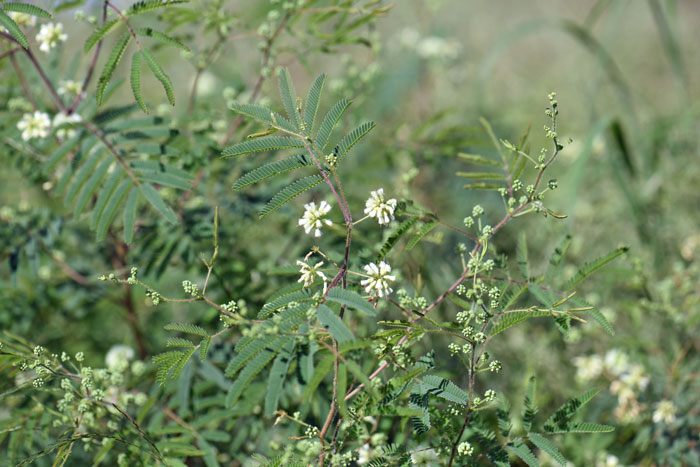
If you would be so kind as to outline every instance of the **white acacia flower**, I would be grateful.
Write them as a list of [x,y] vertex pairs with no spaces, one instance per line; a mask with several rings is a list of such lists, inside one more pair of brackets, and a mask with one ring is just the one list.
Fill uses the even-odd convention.
[[426,466],[437,465],[439,461],[439,457],[437,451],[432,448],[427,448],[424,446],[419,446],[411,455],[411,459],[414,466]]
[[366,202],[366,206],[364,213],[377,219],[380,225],[387,224],[394,219],[394,213],[397,203],[396,199],[385,200],[383,188],[380,188],[375,191],[372,191],[370,197]]
[[321,271],[318,269],[325,263],[321,262],[316,263],[313,267],[308,264],[304,261],[299,260],[295,263],[301,267],[300,272],[301,276],[298,282],[303,282],[305,287],[312,285],[316,276],[320,277],[324,283],[324,288],[327,281],[327,276]]
[[18,26],[28,26],[32,27],[36,25],[36,17],[25,13],[19,12],[8,12],[7,14],[11,17]]
[[59,95],[64,95],[75,96],[79,94],[82,89],[82,85],[80,82],[71,80],[61,80],[59,84],[57,91]]
[[657,405],[657,407],[653,414],[652,418],[654,423],[659,423],[663,421],[664,423],[669,424],[674,422],[676,418],[676,409],[672,401],[668,400],[661,400]]
[[35,138],[44,138],[48,136],[51,125],[51,121],[47,113],[36,111],[33,113],[28,113],[24,114],[21,120],[17,123],[17,127],[22,133],[21,137],[25,141]]
[[325,223],[328,227],[334,223],[328,219],[324,219],[324,216],[331,210],[331,206],[325,201],[321,201],[318,207],[312,202],[304,205],[305,209],[303,216],[299,219],[298,224],[304,227],[305,233],[309,234],[314,229],[314,237],[320,237],[322,234],[321,229]]
[[49,53],[51,49],[57,46],[59,42],[63,42],[66,41],[68,36],[63,31],[63,25],[60,23],[53,23],[51,22],[46,24],[42,24],[39,32],[36,37],[36,39],[40,44],[40,50],[46,53]]
[[78,123],[82,121],[80,115],[74,113],[70,115],[66,115],[62,112],[58,112],[54,117],[52,124],[53,128],[57,128],[56,135],[60,140],[69,139],[76,135],[76,131],[75,128],[69,127],[59,128],[60,126],[65,124],[68,125]]
[[131,347],[120,344],[112,346],[106,355],[105,360],[107,369],[119,371],[128,367],[128,362],[134,358],[135,352]]
[[396,276],[388,274],[391,272],[391,267],[382,260],[378,265],[371,263],[363,267],[369,277],[361,281],[361,285],[365,287],[365,291],[371,296],[376,297],[382,297],[389,294],[394,290],[389,285],[389,281],[394,281]]

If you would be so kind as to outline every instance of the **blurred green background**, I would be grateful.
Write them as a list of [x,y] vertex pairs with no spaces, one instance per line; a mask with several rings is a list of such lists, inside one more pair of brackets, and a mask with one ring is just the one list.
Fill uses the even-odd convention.
[[[542,131],[547,94],[555,90],[560,104],[559,135],[573,140],[546,174],[560,183],[550,198],[554,209],[569,216],[565,219],[519,218],[498,236],[497,251],[514,256],[517,231],[526,230],[533,264],[543,270],[555,245],[568,233],[573,239],[565,275],[621,244],[631,245],[630,252],[584,283],[580,292],[599,307],[615,326],[615,337],[592,325],[576,326],[565,340],[553,326],[532,322],[510,330],[492,346],[493,357],[504,362],[504,371],[488,378],[488,387],[519,397],[530,374],[537,374],[545,398],[539,405],[553,409],[563,400],[596,385],[603,393],[591,403],[585,419],[616,425],[615,433],[564,439],[566,455],[577,465],[698,465],[700,273],[699,51],[700,3],[695,1],[438,1],[400,0],[382,17],[359,30],[357,43],[319,47],[320,38],[305,37],[303,20],[292,25],[282,35],[274,64],[288,66],[301,95],[321,71],[329,75],[324,106],[342,96],[353,98],[352,117],[344,129],[361,120],[375,120],[379,125],[344,168],[343,184],[358,212],[369,190],[382,186],[392,196],[413,198],[456,226],[479,202],[494,223],[503,215],[500,199],[495,193],[462,189],[466,180],[453,174],[469,166],[455,157],[458,151],[492,156],[496,153],[479,126],[479,116],[489,120],[499,137],[515,142],[530,125],[532,154],[547,144]],[[144,280],[166,295],[179,295],[183,278],[202,283],[205,273],[198,256],[210,254],[212,208],[220,207],[221,255],[211,289],[223,302],[233,297],[256,311],[273,291],[297,278],[268,274],[275,267],[295,264],[311,245],[297,226],[300,202],[259,223],[254,212],[274,194],[278,184],[234,193],[229,187],[242,172],[259,164],[255,160],[219,160],[216,145],[204,146],[183,154],[180,165],[203,180],[181,206],[185,223],[165,236],[157,219],[144,223],[131,248],[125,250],[119,229],[97,244],[84,221],[73,219],[52,194],[54,179],[33,169],[34,159],[0,148],[1,233],[6,247],[0,247],[0,327],[53,350],[82,351],[97,366],[114,344],[128,344],[145,360],[164,347],[163,324],[184,319],[216,327],[219,314],[200,305],[174,304],[153,308],[140,289],[126,291],[96,281],[97,275],[139,266]],[[264,1],[220,6],[229,14],[233,40],[217,53],[198,81],[194,111],[187,108],[197,63],[205,54],[216,36],[185,27],[179,30],[194,54],[187,56],[165,49],[160,54],[176,86],[177,106],[158,106],[156,112],[174,120],[173,126],[194,133],[200,125],[212,140],[219,141],[235,117],[226,109],[225,100],[249,98],[259,73],[260,59],[255,32],[273,6]],[[420,281],[423,295],[434,298],[454,280],[453,251],[460,237],[447,231],[395,260],[409,290]],[[79,75],[90,58],[81,54],[82,41],[92,28],[69,11],[59,15],[70,38],[57,54],[43,58],[56,80]],[[357,261],[372,257],[383,233],[359,240]],[[267,79],[261,91],[262,100],[279,107],[275,79]],[[145,93],[153,103],[163,102],[157,81],[144,81]],[[13,70],[4,59],[0,71],[8,96]],[[9,263],[18,244],[23,248],[14,282]],[[19,241],[55,227],[56,233],[49,240]],[[332,250],[343,243],[340,230],[321,244]],[[42,88],[26,63],[22,63],[33,90]],[[3,126],[2,139],[18,138],[15,127]],[[447,303],[437,311],[445,319],[458,309]],[[236,142],[254,130],[244,125],[231,139]],[[97,14],[96,5],[86,5],[85,14]],[[131,99],[126,85],[117,94]],[[213,4],[201,2],[203,12]]]

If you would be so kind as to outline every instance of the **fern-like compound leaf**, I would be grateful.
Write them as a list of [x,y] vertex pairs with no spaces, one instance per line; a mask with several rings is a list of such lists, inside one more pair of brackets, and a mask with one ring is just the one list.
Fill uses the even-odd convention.
[[279,89],[283,104],[287,113],[288,118],[294,125],[295,129],[301,127],[301,122],[299,113],[297,110],[297,98],[289,71],[285,67],[279,70]]
[[84,52],[87,53],[100,41],[109,33],[120,23],[120,19],[114,19],[104,23],[104,24],[94,30],[92,34],[89,36],[84,45]]
[[532,311],[521,311],[502,314],[498,321],[491,331],[491,336],[494,336],[513,326],[518,324],[530,318],[551,316],[551,313],[547,311],[534,310]]
[[265,412],[268,416],[272,416],[277,409],[281,392],[291,363],[294,357],[294,351],[295,343],[293,339],[289,339],[275,359],[271,368],[268,378],[268,382],[265,400]]
[[118,64],[123,56],[131,38],[131,35],[127,32],[122,35],[117,41],[104,67],[101,75],[98,81],[96,92],[96,98],[98,105],[102,104],[104,95],[108,85],[115,71]]
[[106,235],[108,229],[115,217],[119,208],[124,200],[127,193],[132,184],[132,180],[128,178],[121,182],[110,196],[110,198],[103,211],[98,222],[96,233],[96,237],[98,241],[103,241]]
[[165,330],[178,332],[195,335],[203,337],[208,337],[209,333],[201,327],[197,325],[186,323],[170,323],[164,327]]
[[451,381],[441,377],[433,375],[429,375],[422,378],[422,386],[425,390],[425,392],[449,401],[464,405],[468,404],[468,394]]
[[383,260],[386,256],[393,248],[397,244],[401,237],[407,233],[420,219],[417,217],[410,217],[402,222],[394,232],[389,236],[380,249],[378,256],[377,254],[376,262]]
[[365,122],[353,130],[342,139],[338,145],[338,153],[336,154],[338,163],[342,160],[349,151],[363,138],[376,126],[374,122]]
[[246,140],[224,149],[221,156],[225,157],[238,156],[258,152],[292,148],[304,148],[303,144],[299,139],[291,137],[269,136]]
[[142,0],[144,1],[139,1],[131,5],[131,7],[127,10],[126,15],[127,17],[150,11],[157,9],[164,8],[173,5],[177,4],[188,3],[189,0]]
[[536,381],[535,376],[531,376],[529,379],[525,397],[523,403],[522,413],[521,414],[524,431],[529,431],[531,428],[533,420],[539,409],[536,403],[535,397]]
[[334,128],[350,104],[351,103],[347,99],[343,98],[332,107],[325,116],[319,128],[316,139],[317,145],[323,152],[328,144],[328,140]]
[[311,165],[313,163],[307,155],[303,154],[299,154],[288,158],[267,163],[245,174],[236,181],[233,186],[233,190],[240,190],[248,186],[278,175],[288,172],[295,169]]
[[175,106],[174,91],[170,79],[160,65],[149,51],[144,48],[141,53],[146,63],[153,73],[156,78],[161,82],[167,97],[171,105]]
[[326,75],[321,73],[315,80],[309,90],[304,108],[304,123],[308,134],[312,134],[315,121],[319,105],[323,87],[326,79]]
[[29,44],[26,37],[22,31],[12,18],[5,13],[0,9],[0,25],[4,26],[9,33],[21,46],[25,48],[29,48]]
[[140,187],[141,192],[149,203],[162,215],[171,223],[177,223],[177,217],[171,208],[166,204],[161,196],[155,188],[150,183],[142,183]]
[[276,124],[272,117],[273,112],[269,109],[265,107],[253,104],[247,104],[234,102],[230,104],[230,109],[239,114],[261,121],[270,125]]
[[41,8],[31,4],[15,2],[6,2],[1,5],[1,10],[7,11],[18,12],[33,16],[42,18],[51,19],[52,18],[52,14]]
[[563,427],[568,419],[572,416],[582,407],[598,394],[599,389],[592,389],[577,397],[570,400],[563,405],[551,416],[545,421],[544,427],[545,431],[551,432]]
[[477,165],[483,165],[497,167],[502,167],[502,164],[498,162],[484,157],[479,155],[463,153],[458,153],[457,156],[462,159],[472,164]]
[[229,389],[226,399],[226,407],[231,408],[235,405],[244,390],[254,377],[271,361],[275,358],[278,353],[290,340],[294,340],[294,336],[286,336],[276,340],[273,344],[263,349],[254,357],[248,361]]
[[540,465],[538,460],[526,444],[522,443],[522,441],[518,440],[508,444],[509,445],[505,446],[530,467],[539,467]]
[[148,109],[143,99],[141,88],[141,79],[142,75],[141,68],[141,55],[138,51],[133,54],[130,77],[130,83],[133,95],[136,101],[144,113],[148,113]]
[[263,218],[275,211],[294,198],[322,182],[323,178],[319,175],[314,175],[297,180],[281,190],[263,207],[259,213],[260,218]]
[[264,304],[257,317],[260,319],[265,318],[277,310],[291,303],[296,302],[294,303],[305,302],[311,300],[314,294],[308,289],[303,289],[279,297],[269,301]]
[[120,179],[124,172],[122,168],[118,166],[116,166],[100,191],[92,214],[90,226],[91,229],[96,229],[99,221],[108,202],[112,193],[116,187]]
[[565,466],[567,462],[563,455],[550,440],[537,433],[529,433],[528,438],[532,443],[543,451],[550,455],[556,462],[563,466]]
[[630,249],[627,245],[614,250],[611,252],[593,261],[585,264],[569,281],[565,286],[566,290],[570,290],[593,273],[618,257],[624,254]]
[[327,329],[336,340],[341,343],[354,340],[354,335],[334,311],[324,305],[319,305],[317,312],[318,317],[323,327]]
[[179,41],[171,37],[166,34],[149,27],[145,28],[142,28],[135,30],[138,35],[150,37],[164,44],[173,46],[187,52],[191,51],[187,46],[183,44]]
[[439,221],[431,221],[427,222],[420,226],[407,243],[406,248],[407,251],[413,248],[432,230],[439,225]]
[[139,191],[137,186],[133,186],[128,195],[124,210],[124,237],[126,245],[130,245],[133,239],[136,215],[137,207],[138,205]]
[[343,289],[338,287],[334,287],[328,291],[326,298],[327,300],[348,306],[369,316],[376,316],[376,311],[373,305],[356,292],[347,289]]

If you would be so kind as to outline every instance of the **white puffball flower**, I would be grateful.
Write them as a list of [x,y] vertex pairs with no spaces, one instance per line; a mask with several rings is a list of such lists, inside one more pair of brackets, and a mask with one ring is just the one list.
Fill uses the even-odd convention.
[[586,382],[597,378],[601,375],[604,368],[603,361],[601,357],[597,355],[593,355],[588,357],[584,356],[574,357],[573,362],[577,370],[576,377],[579,381]]
[[437,451],[433,448],[427,448],[424,446],[419,446],[411,455],[411,459],[414,466],[431,466],[436,465],[439,461],[439,457]]
[[49,53],[51,49],[57,46],[59,42],[63,42],[66,41],[68,36],[63,31],[63,25],[60,23],[53,23],[51,22],[46,24],[42,24],[39,32],[36,37],[36,39],[40,44],[40,50],[46,53]]
[[652,416],[653,422],[655,423],[659,423],[663,421],[666,425],[674,422],[676,418],[676,409],[672,401],[668,400],[661,400],[657,405],[657,407]]
[[22,133],[21,137],[25,141],[36,138],[44,138],[48,136],[51,125],[51,121],[48,114],[40,111],[36,111],[33,113],[28,113],[24,114],[21,120],[17,123],[17,127]]
[[388,295],[394,290],[389,285],[389,281],[395,281],[395,276],[390,274],[391,268],[388,264],[382,261],[379,264],[371,263],[363,267],[369,277],[361,281],[361,285],[365,287],[365,291],[372,297],[383,297]]
[[312,285],[316,276],[320,277],[324,283],[324,288],[327,280],[327,276],[321,271],[318,269],[325,263],[321,262],[316,263],[313,267],[303,261],[299,260],[295,263],[301,267],[300,272],[301,276],[298,282],[304,282],[304,288]]
[[70,125],[81,122],[82,118],[78,114],[74,113],[70,115],[66,115],[62,112],[58,112],[54,117],[52,124],[53,128],[57,128],[56,135],[60,140],[69,139],[74,137],[76,133],[76,129],[71,127],[67,126],[63,128],[59,128],[63,124]]
[[134,358],[135,354],[134,350],[130,347],[122,344],[118,344],[111,347],[106,355],[105,360],[107,368],[113,371],[120,371],[128,367],[128,362]]
[[58,87],[57,91],[59,95],[77,96],[82,90],[82,83],[72,80],[61,80]]
[[371,196],[366,202],[366,206],[364,213],[377,219],[380,225],[387,224],[394,219],[394,213],[397,203],[396,199],[385,200],[383,189],[382,187],[374,191],[371,191]]
[[304,205],[305,209],[303,216],[299,219],[298,224],[303,227],[304,227],[305,233],[309,234],[314,229],[314,237],[320,237],[322,234],[321,229],[325,223],[328,227],[334,223],[328,219],[324,219],[324,216],[331,210],[331,206],[325,201],[321,201],[318,208],[314,202],[312,202]]

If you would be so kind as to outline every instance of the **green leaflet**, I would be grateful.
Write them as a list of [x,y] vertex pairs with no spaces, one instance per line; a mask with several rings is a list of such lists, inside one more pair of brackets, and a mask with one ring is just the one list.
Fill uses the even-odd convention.
[[326,306],[322,304],[317,307],[317,315],[323,327],[327,329],[336,340],[341,343],[351,341],[355,339],[352,333],[335,312]]
[[163,69],[148,50],[142,48],[141,54],[149,68],[150,68],[154,75],[161,83],[168,99],[171,105],[175,106],[174,93],[171,82],[169,78]]
[[530,281],[531,274],[528,255],[528,250],[526,234],[523,230],[518,237],[517,250],[517,261],[522,275],[526,282]]
[[209,333],[201,327],[197,325],[186,323],[171,323],[163,327],[165,330],[185,333],[187,334],[191,334],[203,337],[209,337]]
[[233,190],[239,190],[253,184],[295,169],[311,165],[313,162],[304,154],[300,154],[288,158],[267,163],[245,174],[236,181],[233,186]]
[[153,363],[157,366],[156,381],[162,385],[170,378],[175,380],[180,374],[195,351],[197,347],[191,347],[184,351],[174,351],[162,353],[153,357]]
[[557,275],[563,262],[563,260],[571,244],[571,235],[566,235],[562,242],[554,250],[550,258],[548,267],[545,276],[545,282],[549,284],[552,283],[552,279]]
[[101,75],[98,81],[96,92],[97,105],[102,105],[104,94],[118,64],[124,54],[132,35],[126,32],[118,39],[104,67]]
[[159,193],[150,183],[141,183],[141,192],[149,203],[171,223],[177,223],[177,219],[174,213],[170,207],[166,205]]
[[270,125],[275,125],[275,123],[271,116],[273,112],[269,109],[258,105],[234,102],[230,104],[230,109],[237,113],[266,123]]
[[91,229],[96,229],[98,222],[109,199],[120,178],[124,172],[120,166],[115,166],[115,167],[107,181],[103,186],[98,196],[92,216],[90,226]]
[[539,462],[527,445],[523,443],[519,440],[513,442],[505,446],[515,454],[524,462],[530,467],[539,467]]
[[323,181],[323,178],[319,175],[313,175],[295,181],[281,190],[263,207],[259,213],[260,218],[263,218],[270,214],[297,196],[317,185]]
[[295,130],[301,126],[301,121],[299,113],[297,110],[297,98],[291,78],[290,74],[287,68],[282,68],[279,72],[278,81],[281,98],[289,119],[294,125]]
[[545,431],[550,432],[563,428],[566,425],[566,421],[583,406],[599,393],[599,389],[592,389],[577,397],[567,402],[563,405],[551,416],[545,421],[544,427]]
[[0,23],[21,46],[25,48],[29,48],[29,44],[26,37],[15,21],[1,10],[0,11]]
[[586,313],[590,315],[607,333],[611,335],[615,335],[615,332],[612,326],[605,316],[597,309],[591,304],[580,297],[574,296],[569,300],[578,307],[586,308],[590,307],[592,309],[585,311],[581,311],[582,313]]
[[376,316],[376,311],[373,305],[356,292],[338,287],[334,287],[328,291],[326,298],[327,300],[346,305],[369,316]]
[[166,344],[167,347],[183,347],[187,348],[194,347],[194,343],[191,341],[187,339],[176,337],[171,337],[167,339]]
[[412,249],[414,247],[432,230],[439,225],[439,221],[431,221],[427,222],[420,226],[407,243],[406,248],[407,251]]
[[238,156],[258,152],[292,148],[304,148],[303,144],[298,138],[279,136],[265,136],[263,137],[251,139],[240,142],[224,149],[222,153],[222,157]]
[[104,240],[108,228],[111,224],[127,192],[132,184],[132,180],[127,178],[120,183],[111,195],[110,198],[103,211],[98,222],[96,233],[96,238],[100,241]]
[[136,29],[136,33],[139,35],[150,37],[161,42],[165,44],[170,45],[185,51],[188,52],[191,50],[189,48],[177,40],[159,31],[153,29],[149,27],[145,28]]
[[264,304],[257,317],[261,319],[265,318],[275,311],[293,302],[304,302],[310,300],[313,296],[312,290],[307,289],[304,289],[287,294],[286,294],[271,300]]
[[528,432],[531,428],[533,420],[538,411],[538,407],[535,398],[536,380],[534,375],[529,378],[526,394],[523,402],[522,415],[523,429]]
[[319,128],[316,139],[317,145],[323,152],[328,144],[328,140],[334,128],[351,102],[344,98],[343,98],[332,107],[325,116]]
[[90,154],[72,179],[72,182],[69,186],[64,199],[64,205],[69,206],[74,200],[79,191],[82,187],[86,180],[100,160],[103,155],[103,147],[96,148],[93,148]]
[[31,4],[12,2],[6,2],[1,5],[3,11],[8,11],[19,12],[38,17],[49,19],[52,19],[52,14],[43,9]]
[[87,53],[100,41],[120,23],[121,19],[114,19],[104,23],[104,24],[96,29],[88,38],[84,46],[84,52]]
[[201,363],[206,361],[208,351],[212,340],[210,336],[206,336],[200,343],[200,359]]
[[465,160],[470,163],[478,165],[484,165],[498,167],[502,167],[502,164],[496,161],[491,160],[479,155],[462,153],[457,153],[458,157]]
[[505,174],[490,172],[465,172],[459,171],[455,174],[461,177],[475,179],[487,179],[500,180],[505,178]]
[[136,101],[144,113],[148,113],[148,109],[143,99],[141,91],[141,55],[139,50],[132,55],[132,63],[130,77],[130,83],[133,95]]
[[388,238],[381,248],[376,260],[378,262],[384,259],[389,252],[396,244],[401,237],[415,224],[419,221],[419,217],[411,217],[406,220],[402,222],[399,226]]
[[92,174],[83,187],[77,200],[74,207],[74,217],[78,218],[84,209],[87,203],[95,193],[98,183],[103,179],[109,168],[113,163],[113,159],[109,157],[104,159],[98,167]]
[[629,248],[627,245],[614,250],[611,252],[591,262],[585,264],[568,282],[565,287],[566,290],[570,290],[594,272],[613,260],[627,252]]
[[553,443],[546,438],[537,433],[529,433],[528,438],[533,444],[542,450],[547,453],[558,463],[563,466],[567,465],[566,464],[566,460],[559,450],[555,447]]
[[452,402],[464,405],[468,404],[468,394],[457,386],[450,380],[433,375],[430,375],[423,377],[421,385],[423,393],[428,393]]
[[302,403],[307,403],[316,392],[318,387],[326,376],[332,369],[335,358],[333,354],[325,354],[324,358],[314,367],[312,378],[307,385],[302,398]]
[[280,395],[290,364],[293,359],[295,343],[294,339],[290,339],[282,349],[275,359],[272,366],[268,379],[267,390],[265,400],[265,412],[268,416],[272,416],[277,409]]
[[496,411],[498,423],[499,430],[501,434],[505,439],[509,437],[512,426],[510,419],[511,406],[508,400],[504,396],[500,395],[497,400],[497,406]]
[[518,324],[530,318],[551,316],[551,313],[547,311],[534,310],[532,311],[513,312],[502,314],[496,325],[491,329],[491,336],[494,336],[517,324]]
[[165,2],[161,0],[142,0],[144,1],[139,1],[131,5],[131,7],[127,10],[126,15],[127,17],[139,14],[144,12],[166,7],[177,4],[188,3],[189,0],[169,0]]
[[245,388],[251,381],[277,354],[290,340],[294,340],[294,336],[286,336],[276,340],[273,344],[265,348],[254,357],[249,360],[229,389],[226,400],[226,407],[231,408],[235,405]]
[[363,138],[376,126],[374,122],[365,122],[345,136],[338,145],[337,158],[337,162],[340,163],[347,153]]
[[304,111],[304,123],[308,134],[312,134],[315,121],[319,105],[323,87],[325,82],[326,76],[325,74],[320,74],[315,80],[309,90],[305,104]]

